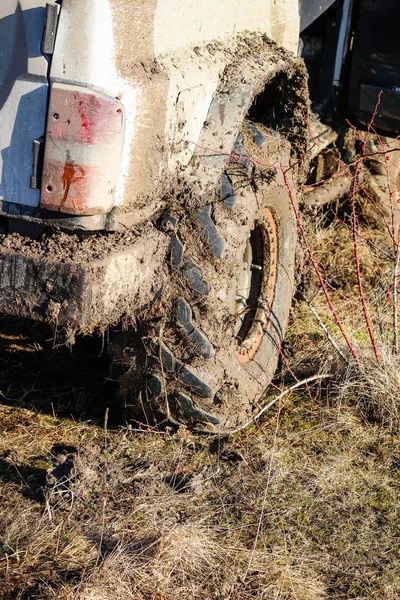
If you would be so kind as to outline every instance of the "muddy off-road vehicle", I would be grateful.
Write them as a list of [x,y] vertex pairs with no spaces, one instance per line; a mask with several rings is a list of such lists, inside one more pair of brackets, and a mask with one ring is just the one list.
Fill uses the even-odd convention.
[[[374,125],[392,136],[398,130],[400,110],[400,54],[397,39],[400,24],[395,0],[295,0],[57,0],[0,0],[0,313],[50,324],[71,345],[74,337],[113,329],[109,351],[113,362],[121,366],[119,395],[132,411],[144,410],[147,419],[194,425],[202,429],[226,429],[250,417],[275,372],[294,291],[297,230],[292,203],[301,207],[301,185],[307,177],[306,160],[310,146],[319,150],[332,140],[332,130],[309,114],[309,92],[315,109],[326,122],[334,123],[335,115],[347,113],[360,126],[371,118],[379,91],[384,90]],[[315,131],[316,140],[310,140],[309,129]]]

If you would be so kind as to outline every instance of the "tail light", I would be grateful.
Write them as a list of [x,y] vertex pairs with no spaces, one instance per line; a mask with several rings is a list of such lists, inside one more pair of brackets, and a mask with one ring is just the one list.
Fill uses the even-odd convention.
[[121,104],[116,100],[103,95],[93,90],[77,86],[58,83],[53,83],[51,91],[47,124],[41,193],[41,208],[76,215],[93,215],[109,212],[114,205],[114,192],[120,167],[123,136],[123,113]]

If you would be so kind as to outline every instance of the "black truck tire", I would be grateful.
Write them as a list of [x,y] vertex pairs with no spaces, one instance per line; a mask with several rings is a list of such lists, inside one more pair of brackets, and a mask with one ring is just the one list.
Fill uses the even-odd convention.
[[[234,427],[251,417],[252,412],[259,408],[263,393],[274,375],[289,315],[294,289],[295,252],[297,236],[295,220],[287,188],[284,184],[280,167],[289,165],[291,144],[272,130],[249,122],[244,124],[238,136],[233,153],[235,157],[229,160],[221,182],[221,197],[190,214],[171,213],[163,217],[160,226],[171,238],[168,257],[170,278],[155,311],[150,311],[142,337],[144,351],[140,361],[145,370],[145,384],[141,392],[140,403],[149,420],[162,416],[167,420],[203,429],[224,430]],[[132,402],[133,370],[121,379],[122,394],[127,406]]]

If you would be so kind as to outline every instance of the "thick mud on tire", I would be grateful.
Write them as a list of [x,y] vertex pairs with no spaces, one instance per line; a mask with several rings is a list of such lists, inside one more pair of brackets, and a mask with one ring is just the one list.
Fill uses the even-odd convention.
[[221,197],[189,215],[175,213],[165,216],[159,226],[171,237],[169,255],[170,280],[160,299],[156,317],[149,319],[147,333],[142,339],[146,352],[146,388],[142,395],[143,405],[151,409],[151,414],[161,414],[173,421],[204,429],[223,430],[237,425],[250,417],[259,406],[261,396],[274,374],[289,314],[294,289],[294,262],[297,233],[289,198],[280,170],[266,165],[289,165],[290,144],[275,133],[259,125],[247,123],[237,138],[234,153],[241,157],[231,159],[221,180]]

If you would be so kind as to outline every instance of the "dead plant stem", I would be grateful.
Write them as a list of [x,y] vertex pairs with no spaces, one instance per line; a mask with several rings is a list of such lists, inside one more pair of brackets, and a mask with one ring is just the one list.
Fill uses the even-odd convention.
[[314,316],[325,335],[330,343],[343,360],[347,363],[349,362],[346,356],[341,350],[333,338],[316,310],[306,296],[304,296],[306,302],[310,310]]
[[326,285],[316,261],[313,252],[309,243],[308,238],[302,223],[299,213],[288,178],[287,172],[282,169],[285,185],[289,195],[289,197],[302,238],[309,256],[314,270],[319,280],[322,289],[334,319],[337,325],[338,326],[351,354],[358,365],[360,365],[358,357],[353,347],[341,321],[337,313],[332,301]]
[[107,451],[107,432],[108,420],[109,408],[107,407],[105,411],[104,422],[104,450]]
[[393,271],[393,345],[394,353],[397,355],[399,351],[398,330],[398,275],[400,256],[400,241],[397,244],[395,265]]
[[324,379],[328,379],[333,377],[333,375],[328,373],[323,374],[315,375],[302,380],[297,382],[283,391],[277,396],[273,399],[265,406],[253,417],[248,422],[236,429],[225,433],[235,434],[243,430],[261,417],[261,415],[282,398],[296,389],[302,386],[306,385],[311,382]]
[[380,364],[381,360],[377,346],[373,330],[365,297],[361,274],[361,270],[359,254],[358,239],[357,226],[356,203],[357,175],[358,168],[356,168],[352,185],[351,198],[352,227],[353,237],[353,248],[356,270],[356,274],[361,304],[364,317],[372,347],[378,364]]
[[256,533],[253,544],[251,553],[247,567],[244,575],[242,581],[243,584],[246,579],[250,569],[253,561],[262,527],[265,511],[271,477],[274,454],[276,447],[277,439],[277,435],[279,427],[279,419],[277,419],[277,423],[275,429],[273,444],[268,467],[267,481],[266,481],[260,515],[258,521]]

